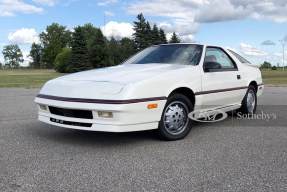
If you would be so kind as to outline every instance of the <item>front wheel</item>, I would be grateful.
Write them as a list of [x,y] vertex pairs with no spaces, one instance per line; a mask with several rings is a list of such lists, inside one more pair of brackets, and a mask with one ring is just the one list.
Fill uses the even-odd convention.
[[172,94],[168,99],[165,107],[162,114],[161,121],[160,120],[159,125],[158,132],[160,137],[165,140],[177,140],[185,138],[189,133],[191,129],[192,125],[192,121],[188,116],[188,115],[192,110],[193,112],[193,106],[191,102],[186,96],[179,94]]
[[256,112],[257,104],[257,99],[256,88],[255,90],[254,86],[250,85],[248,88],[247,92],[242,102],[241,109],[240,107],[239,112],[242,112],[244,114],[254,114]]

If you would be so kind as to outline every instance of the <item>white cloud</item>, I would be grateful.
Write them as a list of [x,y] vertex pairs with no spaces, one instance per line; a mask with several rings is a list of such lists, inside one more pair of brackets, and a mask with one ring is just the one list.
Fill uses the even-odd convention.
[[142,1],[131,2],[127,8],[127,12],[133,14],[138,14],[140,10],[144,15],[157,16],[169,17],[173,20],[183,20],[187,22],[207,23],[224,21],[231,20],[236,20],[249,18],[260,19],[267,19],[272,20],[276,22],[287,22],[287,1],[283,0],[214,0],[179,0],[175,1],[169,0],[146,0]]
[[99,6],[106,6],[117,3],[119,1],[117,0],[105,0],[96,4]]
[[251,45],[243,43],[240,43],[240,47],[242,52],[246,55],[251,56],[268,56],[269,54],[270,53],[261,50],[261,49],[254,47]]
[[22,66],[29,66],[29,62],[33,61],[32,60],[32,58],[28,55],[31,54],[27,51],[22,51],[22,53],[24,61],[21,65]]
[[167,17],[173,19],[179,19],[182,21],[188,21],[188,23],[193,22],[194,16],[194,12],[190,10],[189,11],[191,5],[193,7],[197,4],[195,0],[186,1],[182,0],[173,1],[163,0],[147,0],[143,1],[137,1],[130,4],[127,8],[127,12],[133,14],[137,14],[141,12],[145,15],[154,16],[158,16]]
[[77,0],[65,0],[62,5],[64,6],[68,6],[72,3],[79,1]]
[[194,23],[192,23],[188,25],[174,23],[170,23],[164,22],[165,23],[160,23],[158,26],[163,29],[164,29],[166,33],[171,33],[175,32],[179,34],[181,36],[185,36],[187,35],[196,33],[198,31],[199,25]]
[[113,12],[109,11],[104,11],[104,13],[106,16],[110,16],[111,17],[115,16],[115,14]]
[[0,16],[6,17],[11,16],[15,16],[17,12],[22,13],[42,13],[43,11],[43,9],[29,4],[27,4],[21,1],[17,0],[0,0]]
[[56,4],[56,0],[31,0],[34,2],[41,4],[45,6],[54,6]]
[[10,32],[8,36],[8,40],[12,43],[20,44],[32,44],[34,42],[38,43],[39,41],[39,37],[38,39],[37,33],[34,28],[23,28],[14,32]]
[[178,36],[180,37],[180,41],[183,43],[191,43],[196,42],[194,40],[194,36],[192,35],[187,35],[183,36]]
[[181,24],[177,24],[173,23],[173,24],[167,22],[163,22],[159,24],[158,27],[163,29],[165,32],[167,36],[167,39],[171,39],[170,38],[173,32],[174,32],[178,35],[182,42],[192,42],[194,41],[194,37],[193,34],[197,32],[198,28],[198,25],[193,23],[189,24],[190,25]]
[[[229,0],[215,0],[211,1],[205,0],[179,0],[175,1],[167,0],[146,0],[142,1],[137,1],[129,4],[127,8],[127,12],[131,14],[138,14],[139,10],[146,16],[157,16],[166,17],[168,20],[164,23],[159,24],[159,27],[163,27],[168,36],[175,31],[183,41],[190,42],[194,40],[194,34],[197,33],[199,27],[199,23],[218,21],[236,19],[244,10],[241,8],[231,8],[232,6]],[[214,8],[218,6],[218,9]]]
[[283,53],[282,55],[282,51],[280,54],[280,52],[277,52],[273,53],[273,55],[278,57],[282,57]]
[[120,23],[113,21],[108,22],[105,26],[101,27],[101,29],[103,32],[105,36],[110,37],[114,36],[116,38],[128,37],[132,37],[133,32],[134,34],[133,26],[129,23],[122,22]]

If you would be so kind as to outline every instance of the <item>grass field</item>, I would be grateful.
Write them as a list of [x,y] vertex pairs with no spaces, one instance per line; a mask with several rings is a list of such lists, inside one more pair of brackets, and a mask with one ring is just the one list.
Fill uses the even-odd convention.
[[34,88],[38,88],[43,86],[45,82],[46,82],[51,79],[64,75],[56,72],[53,70],[40,70],[20,69],[10,69],[8,70],[0,70],[0,87],[15,87]]
[[287,69],[285,70],[262,70],[263,83],[268,86],[287,86]]
[[[55,72],[54,70],[38,70],[20,69],[16,69],[12,70],[0,70],[0,87],[15,87],[34,88],[38,88],[43,86],[45,82],[46,82],[51,79],[64,75],[66,75]],[[263,83],[268,86],[287,86],[287,70],[263,70],[262,73],[263,79]]]

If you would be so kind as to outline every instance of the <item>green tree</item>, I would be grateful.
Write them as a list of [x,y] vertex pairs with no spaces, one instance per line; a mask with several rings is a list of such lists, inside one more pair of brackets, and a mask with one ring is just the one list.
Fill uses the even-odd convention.
[[110,58],[108,45],[108,41],[107,40],[103,35],[101,30],[93,26],[92,24],[88,23],[89,24],[85,24],[82,28],[84,34],[84,38],[86,42],[89,58],[89,62],[92,68],[98,68],[111,65],[113,64],[112,60]]
[[144,48],[148,47],[154,44],[154,39],[153,32],[151,28],[150,24],[147,20],[146,25],[146,27],[143,39],[144,45],[143,49]]
[[29,64],[31,68],[33,68],[38,69],[42,67],[42,48],[41,44],[39,44],[33,43],[31,46],[30,54],[29,55],[32,59],[32,60]]
[[121,59],[122,52],[120,43],[113,37],[111,37],[110,41],[108,43],[108,49],[111,61],[112,61],[112,65],[117,65],[121,63],[122,62]]
[[71,61],[72,52],[71,48],[63,48],[61,52],[57,55],[55,62],[55,69],[56,71],[61,73],[65,73],[69,72],[69,68]]
[[66,28],[68,27],[60,25],[57,23],[52,23],[51,25],[47,26],[46,30],[39,35],[40,36],[40,40],[43,46],[43,56],[42,60],[43,62],[46,66],[46,68],[51,68],[54,66],[54,62],[57,55],[61,52],[63,47],[69,47],[71,44],[71,32]]
[[267,68],[267,69],[272,67],[271,63],[270,63],[266,61],[264,61],[264,62],[261,66],[260,68]]
[[123,38],[119,41],[120,45],[120,54],[121,52],[120,63],[121,63],[129,58],[136,53],[137,50],[134,49],[135,45],[135,42],[131,39],[124,37],[126,38]]
[[149,38],[149,35],[146,35],[149,33],[150,29],[147,29],[148,26],[146,21],[142,13],[137,16],[138,21],[134,21],[134,28],[133,28],[135,32],[133,35],[135,43],[135,48],[139,51],[149,46],[149,43],[147,39]]
[[69,66],[68,69],[69,72],[74,72],[86,70],[92,68],[90,63],[89,60],[89,55],[87,47],[87,40],[85,39],[85,35],[84,31],[82,27],[79,26],[74,29],[72,45],[71,52],[71,61]]
[[98,35],[96,34],[101,30],[97,28],[92,25],[93,24],[87,23],[89,24],[86,24],[82,27],[85,38],[85,39],[87,42],[87,47],[90,54],[91,50],[91,47],[93,43],[94,38]]
[[1,61],[0,62],[0,69],[4,68],[3,67],[3,65]]
[[135,32],[133,34],[136,51],[140,51],[145,48],[152,45],[157,44],[166,44],[167,42],[166,35],[163,29],[159,29],[156,24],[154,24],[152,30],[149,23],[149,22],[145,20],[145,19],[142,13],[137,16],[137,21],[134,21],[134,28],[133,28]]
[[178,36],[177,36],[175,32],[174,32],[171,37],[169,43],[180,43],[180,40]]
[[167,44],[168,42],[166,36],[166,35],[163,29],[161,29],[160,28],[159,33],[160,44]]
[[14,45],[8,45],[4,46],[2,53],[4,57],[5,61],[5,67],[17,68],[20,67],[20,63],[23,63],[24,59],[23,60],[23,55],[18,45],[16,44]]
[[155,45],[161,44],[160,36],[158,28],[156,24],[154,24],[152,31],[152,44]]
[[93,68],[97,68],[106,67],[112,65],[112,62],[109,56],[107,41],[103,34],[101,30],[98,30],[95,36],[92,37],[92,41],[89,54],[89,59]]

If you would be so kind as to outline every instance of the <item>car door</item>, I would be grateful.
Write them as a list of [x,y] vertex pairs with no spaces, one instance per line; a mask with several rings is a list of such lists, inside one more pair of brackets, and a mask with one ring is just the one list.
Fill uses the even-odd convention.
[[[229,106],[241,103],[242,93],[245,92],[246,87],[244,87],[244,83],[241,79],[241,72],[239,71],[235,61],[220,47],[206,47],[205,58],[203,66],[202,81],[202,92],[200,93],[202,97],[202,108],[210,108],[222,106]],[[212,62],[208,64],[215,64],[219,66],[215,69],[206,70],[206,66],[208,62]]]

